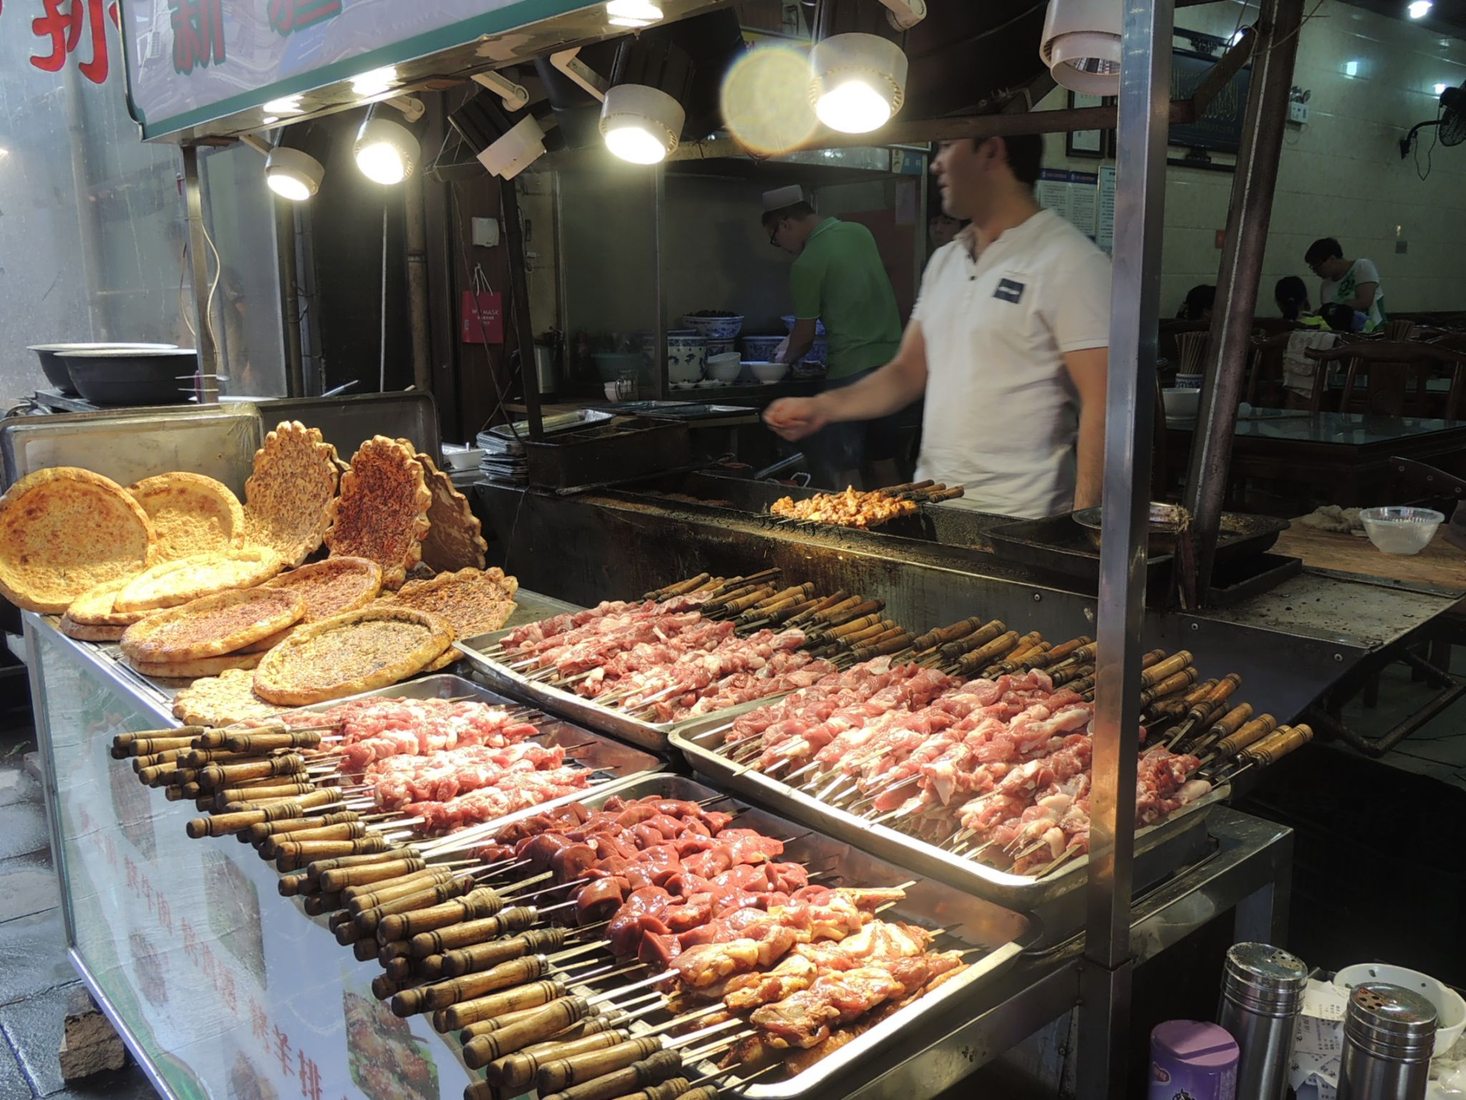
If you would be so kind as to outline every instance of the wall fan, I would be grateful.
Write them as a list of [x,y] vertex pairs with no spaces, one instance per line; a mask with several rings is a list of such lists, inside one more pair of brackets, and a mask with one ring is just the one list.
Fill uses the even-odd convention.
[[1454,146],[1466,141],[1466,91],[1461,87],[1445,88],[1440,97],[1440,107],[1437,119],[1420,122],[1412,127],[1405,138],[1399,142],[1402,160],[1409,156],[1412,145],[1421,129],[1433,126],[1438,127],[1437,136],[1441,145]]

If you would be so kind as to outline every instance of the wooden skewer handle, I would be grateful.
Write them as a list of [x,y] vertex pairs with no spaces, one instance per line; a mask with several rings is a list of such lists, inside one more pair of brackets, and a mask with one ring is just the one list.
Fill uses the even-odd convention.
[[187,836],[196,839],[208,836],[216,837],[232,834],[256,823],[305,816],[308,810],[337,801],[336,792],[321,791],[305,795],[297,799],[276,804],[257,810],[217,814],[207,818],[193,819],[186,827]]
[[913,640],[912,647],[919,651],[933,648],[953,642],[980,629],[984,624],[984,620],[977,615],[953,624],[928,631]]
[[1185,691],[1195,680],[1198,674],[1194,668],[1186,668],[1146,688],[1140,695],[1142,707],[1148,706],[1158,701]]
[[432,907],[384,916],[377,929],[379,941],[407,940],[423,932],[428,932],[461,922],[492,917],[504,909],[504,903],[496,891],[488,887],[481,887],[455,900]]
[[[505,1027],[533,1017],[538,1014],[543,1006],[538,1006],[508,1012],[494,1019],[480,1021],[466,1027],[459,1032],[459,1042],[465,1044],[475,1038],[491,1035]],[[563,1033],[568,1028],[562,1028],[556,1035]],[[577,1026],[580,1022],[574,1025],[568,1025],[572,1027]]]
[[484,960],[494,958],[494,944],[486,941],[510,932],[527,931],[538,918],[538,911],[532,907],[516,906],[480,920],[466,921],[461,924],[414,935],[410,941],[412,953],[416,958],[438,953],[444,955],[444,974],[454,978],[484,968]]
[[357,854],[375,854],[387,851],[391,844],[378,834],[371,834],[355,840],[333,841],[296,840],[284,838],[277,842],[280,859],[293,860],[302,866],[312,860]]
[[359,815],[353,811],[341,811],[328,814],[261,823],[250,827],[248,834],[250,842],[261,843],[268,838],[288,833],[305,832],[321,827],[359,821]]
[[509,1012],[547,1004],[565,995],[567,988],[560,982],[552,979],[532,982],[502,989],[479,997],[453,1004],[435,1013],[434,1026],[441,1033],[447,1033],[484,1020],[495,1019]]
[[1192,663],[1192,655],[1189,651],[1181,650],[1170,657],[1159,661],[1142,671],[1142,688],[1149,688],[1180,672]]
[[341,903],[339,893],[319,893],[305,898],[303,904],[304,912],[310,916],[317,916],[332,912],[340,908]]
[[342,896],[353,915],[440,883],[445,883],[454,880],[453,872],[443,869],[428,868],[383,885],[370,884],[342,889]]
[[859,633],[873,626],[880,626],[883,617],[878,613],[873,612],[845,622],[833,628],[818,633],[821,639],[833,640],[842,639]]
[[1004,656],[1017,644],[1019,637],[1017,631],[1010,630],[990,642],[962,656],[958,661],[959,669],[965,672],[980,669]]
[[735,616],[763,602],[776,595],[776,590],[771,586],[762,586],[749,593],[729,602],[724,605],[725,613]]
[[645,594],[644,599],[659,602],[677,596],[686,594],[693,591],[712,578],[708,573],[701,573],[696,576],[652,591]]
[[423,869],[426,865],[419,857],[410,857],[354,866],[343,866],[324,871],[317,879],[323,891],[339,892],[344,886],[380,882]]
[[319,731],[292,731],[272,733],[241,733],[225,734],[222,746],[231,751],[241,753],[260,753],[281,749],[310,748],[319,747],[323,738]]
[[1044,663],[1035,667],[1044,668],[1051,668],[1067,661],[1087,648],[1094,646],[1093,639],[1088,636],[1082,635],[1055,646],[1045,654]]
[[613,1047],[625,1040],[629,1034],[623,1030],[610,1028],[602,1017],[593,1017],[573,1026],[582,1033],[564,1040],[552,1040],[531,1046],[493,1062],[484,1068],[487,1081],[498,1086],[511,1096],[534,1086],[539,1068],[558,1058],[568,1058]]
[[1312,740],[1314,733],[1310,726],[1303,724],[1292,727],[1282,727],[1264,740],[1244,751],[1240,757],[1247,762],[1265,765],[1271,765],[1298,748]]
[[282,854],[282,845],[287,837],[291,842],[308,841],[347,841],[364,838],[368,835],[366,827],[357,820],[309,829],[304,829],[268,838],[260,845],[261,853],[265,858],[275,858]]
[[1007,630],[1006,624],[1000,620],[991,620],[970,634],[941,645],[939,651],[944,659],[953,660],[1004,635]]
[[1207,730],[1205,737],[1207,742],[1227,737],[1238,731],[1253,715],[1253,708],[1251,704],[1245,702],[1233,708],[1224,715]]
[[858,647],[852,651],[853,658],[858,662],[885,655],[897,653],[909,647],[909,637],[902,629],[898,635],[886,636],[875,644]]
[[838,613],[822,616],[830,627],[839,627],[847,624],[856,619],[871,615],[879,616],[885,606],[885,601],[878,599],[864,599],[853,606]]
[[[456,977],[488,969],[507,960],[527,954],[556,951],[563,946],[568,936],[568,930],[562,927],[532,929],[527,925],[538,917],[535,911],[527,907],[516,907],[505,911],[492,920],[500,922],[501,931],[493,935],[501,935],[505,932],[519,932],[507,938],[490,939],[475,945],[441,954],[443,976]],[[414,957],[432,957],[415,955],[419,944],[416,937],[412,943]]]
[[542,1041],[584,1018],[589,1012],[588,1001],[579,997],[566,997],[531,1011],[529,1016],[500,1027],[492,1033],[473,1037],[464,1046],[464,1059],[470,1069],[479,1069],[497,1059],[513,1053],[534,1042]]
[[371,934],[375,932],[381,920],[388,915],[411,912],[447,902],[468,892],[473,886],[472,879],[460,878],[444,882],[428,883],[415,892],[392,899],[359,912],[354,917],[356,925],[363,933]]
[[535,955],[512,959],[481,972],[401,991],[393,1000],[392,1010],[396,1016],[403,1017],[426,1011],[436,1011],[508,988],[542,978],[549,972],[549,963],[544,955]]
[[184,734],[181,735],[140,737],[126,745],[126,755],[137,756],[152,754],[173,749],[193,747],[194,735]]
[[269,803],[294,798],[317,789],[307,780],[295,780],[291,782],[264,786],[233,788],[226,788],[205,793],[211,796],[220,807],[226,807],[239,802],[238,809],[253,809]]
[[662,1041],[657,1036],[630,1039],[601,1049],[562,1057],[544,1063],[538,1070],[535,1081],[536,1089],[542,1093],[549,1093],[598,1078],[625,1068],[662,1050]]
[[1212,750],[1212,755],[1217,758],[1226,758],[1255,744],[1273,732],[1277,727],[1276,719],[1271,714],[1265,714],[1248,722],[1235,733],[1221,740]]
[[675,1051],[661,1051],[639,1062],[592,1080],[552,1093],[540,1092],[541,1100],[612,1100],[634,1090],[648,1086],[673,1075],[682,1069],[681,1056]]
[[200,770],[199,783],[206,788],[218,788],[230,783],[301,773],[305,772],[305,761],[300,755],[291,753],[242,764],[211,764]]

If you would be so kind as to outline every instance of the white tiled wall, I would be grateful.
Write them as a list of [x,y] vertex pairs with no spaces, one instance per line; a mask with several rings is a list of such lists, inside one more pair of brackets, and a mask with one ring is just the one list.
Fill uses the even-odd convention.
[[[1466,83],[1466,42],[1440,36],[1408,21],[1383,17],[1333,0],[1318,0],[1301,32],[1294,84],[1312,91],[1309,124],[1287,128],[1259,298],[1259,313],[1272,312],[1271,289],[1277,278],[1291,273],[1303,276],[1316,300],[1317,284],[1301,260],[1307,245],[1320,236],[1337,236],[1348,257],[1368,256],[1380,266],[1388,310],[1466,309],[1466,145],[1434,148],[1429,175],[1421,181],[1413,159],[1401,160],[1397,144],[1413,124],[1436,115],[1435,83]],[[1225,226],[1232,175],[1170,166],[1166,192],[1162,311],[1173,315],[1191,285],[1215,282],[1220,258],[1214,233]],[[1179,10],[1177,25],[1225,37],[1255,19],[1255,8],[1229,1]],[[1045,164],[1092,171],[1097,161],[1065,158],[1063,134],[1048,137]],[[1420,164],[1424,170],[1433,130],[1421,131]],[[1063,92],[1055,92],[1041,105],[1046,109],[1063,106]],[[1409,243],[1406,254],[1396,254],[1396,237]]]

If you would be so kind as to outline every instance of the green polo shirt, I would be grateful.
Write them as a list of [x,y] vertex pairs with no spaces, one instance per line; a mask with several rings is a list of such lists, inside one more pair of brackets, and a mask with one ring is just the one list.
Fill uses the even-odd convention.
[[901,324],[895,297],[871,232],[862,225],[828,218],[815,229],[792,266],[791,283],[794,311],[798,319],[823,319],[829,345],[828,378],[835,380],[887,364],[895,355],[901,338]]

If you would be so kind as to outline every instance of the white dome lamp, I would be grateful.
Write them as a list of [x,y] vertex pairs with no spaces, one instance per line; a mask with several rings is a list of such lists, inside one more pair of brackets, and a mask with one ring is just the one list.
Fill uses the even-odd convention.
[[288,200],[298,202],[307,200],[317,194],[325,173],[323,165],[314,157],[297,149],[277,147],[268,152],[265,167],[266,181],[272,192]]
[[1122,48],[1123,0],[1049,0],[1039,55],[1058,85],[1072,91],[1102,96],[1119,94]]
[[846,33],[825,38],[813,46],[810,55],[812,71],[811,96],[817,117],[826,127],[844,133],[868,133],[885,125],[904,103],[908,64],[905,54],[897,43],[877,35],[861,33]]
[[421,156],[420,146],[415,136],[407,127],[369,112],[358,131],[354,148],[355,159],[360,170],[371,180],[382,185],[400,184],[413,173]]
[[634,164],[649,165],[660,163],[677,148],[686,117],[683,106],[670,94],[649,85],[628,83],[614,86],[605,93],[599,125],[606,146],[614,156]]

